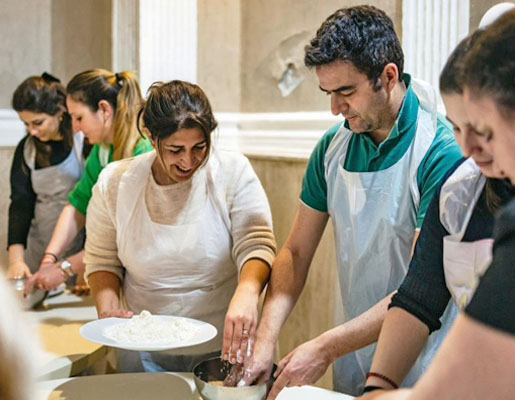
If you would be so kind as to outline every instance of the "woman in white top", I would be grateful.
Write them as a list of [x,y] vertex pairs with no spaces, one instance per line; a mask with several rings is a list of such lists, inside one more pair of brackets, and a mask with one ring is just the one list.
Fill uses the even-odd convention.
[[118,370],[127,371],[191,370],[195,362],[221,350],[223,333],[223,356],[235,362],[238,348],[245,355],[248,341],[253,337],[258,317],[258,298],[268,279],[275,252],[270,209],[263,189],[248,160],[239,153],[218,151],[211,146],[211,133],[217,127],[208,99],[198,86],[182,81],[153,84],[141,113],[145,132],[150,138],[155,151],[108,165],[100,175],[87,211],[86,273],[100,318],[116,316],[128,317],[145,309],[154,314],[165,314],[196,318],[213,324],[219,332],[216,338],[204,345],[190,350],[188,356],[175,356],[165,353],[140,353],[126,352],[118,358]]

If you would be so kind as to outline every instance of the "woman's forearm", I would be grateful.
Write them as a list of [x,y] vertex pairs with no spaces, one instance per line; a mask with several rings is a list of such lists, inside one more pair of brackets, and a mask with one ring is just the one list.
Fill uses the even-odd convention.
[[102,317],[103,313],[120,309],[119,293],[120,291],[120,281],[117,275],[110,272],[103,271],[99,271],[90,274],[88,277],[88,282],[91,289],[91,292],[94,299],[97,310],[98,316]]
[[514,387],[513,372],[515,368],[515,339],[512,334],[495,329],[477,321],[462,313],[457,318],[434,359],[424,376],[417,382],[409,399],[418,400],[429,400],[436,399],[443,400],[466,399],[500,399],[504,400],[513,399]]
[[51,238],[46,250],[46,252],[52,253],[58,256],[60,256],[79,232],[85,226],[85,216],[68,203],[63,209],[58,219]]
[[270,267],[266,262],[260,259],[254,258],[246,261],[242,267],[240,274],[239,283],[236,291],[243,290],[248,293],[259,295],[262,291],[269,279],[270,273]]
[[9,246],[8,251],[8,255],[9,265],[12,265],[18,262],[24,262],[24,248],[23,244],[13,244]]
[[[382,326],[373,361],[371,367],[371,371],[377,373],[384,375],[400,385],[415,362],[428,338],[429,330],[427,326],[417,318],[403,309],[397,307],[393,307],[388,311]],[[382,379],[375,377],[370,377],[367,381],[367,385],[379,386],[389,390],[393,388]]]

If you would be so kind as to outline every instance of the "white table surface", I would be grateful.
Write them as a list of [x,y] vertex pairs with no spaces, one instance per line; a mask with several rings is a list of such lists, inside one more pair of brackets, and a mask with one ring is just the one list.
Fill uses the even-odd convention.
[[38,332],[43,352],[39,360],[38,375],[40,379],[53,379],[66,378],[79,373],[88,368],[105,355],[106,351],[104,346],[86,341],[79,334],[78,330],[81,325],[97,318],[97,314],[91,296],[83,298],[71,294],[63,293],[44,301],[44,306],[37,310],[25,311],[29,321]]
[[[129,373],[125,374],[96,375],[37,382],[38,399],[59,400],[135,400],[139,399],[150,400],[158,399],[191,400],[199,400],[200,396],[195,388],[192,373]],[[285,388],[276,399],[280,400],[350,400],[354,397],[310,386]]]

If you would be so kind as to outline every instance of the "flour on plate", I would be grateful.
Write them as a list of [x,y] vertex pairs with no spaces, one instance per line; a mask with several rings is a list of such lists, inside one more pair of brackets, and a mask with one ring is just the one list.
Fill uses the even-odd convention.
[[184,342],[190,340],[198,330],[198,327],[190,322],[180,318],[175,318],[171,320],[165,320],[153,315],[149,312],[145,310],[138,315],[133,316],[130,320],[108,327],[104,330],[104,335],[108,338],[117,342],[131,344],[148,344],[161,345],[180,342]]

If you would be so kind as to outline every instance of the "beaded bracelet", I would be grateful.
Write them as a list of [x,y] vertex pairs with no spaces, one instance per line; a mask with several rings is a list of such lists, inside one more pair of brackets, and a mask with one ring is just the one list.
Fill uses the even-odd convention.
[[366,375],[367,380],[370,377],[375,377],[381,379],[386,382],[390,384],[394,389],[398,389],[399,386],[391,379],[379,373],[372,372],[368,372]]

